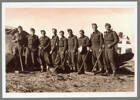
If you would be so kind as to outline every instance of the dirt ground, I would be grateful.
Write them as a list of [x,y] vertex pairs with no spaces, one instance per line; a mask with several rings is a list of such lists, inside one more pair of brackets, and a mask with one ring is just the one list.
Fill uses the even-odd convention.
[[130,61],[126,64],[122,66],[121,66],[117,76],[116,77],[110,76],[103,76],[100,74],[96,75],[92,75],[94,74],[90,72],[86,72],[86,74],[80,75],[76,74],[78,73],[62,74],[57,74],[47,73],[45,72],[41,73],[37,71],[36,72],[23,74],[23,73],[18,74],[14,73],[7,73],[6,76],[6,91],[9,92],[20,92],[18,93],[27,92],[125,92],[134,91],[134,68],[131,66],[134,66],[133,61]]

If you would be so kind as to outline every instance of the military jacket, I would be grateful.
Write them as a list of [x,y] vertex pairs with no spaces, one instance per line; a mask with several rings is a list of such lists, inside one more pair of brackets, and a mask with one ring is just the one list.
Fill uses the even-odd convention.
[[60,37],[59,44],[59,51],[61,52],[65,52],[66,51],[68,47],[67,38],[63,37],[61,39]]
[[56,35],[57,36],[52,36],[51,43],[51,50],[53,51],[58,49],[59,39],[60,38]]
[[108,46],[108,44],[111,45],[111,48],[115,48],[114,47],[119,41],[119,39],[117,33],[115,31],[111,31],[109,32],[105,31],[104,34],[104,40],[105,48],[108,48],[107,44]]
[[39,45],[39,40],[37,35],[29,35],[28,38],[28,47],[31,49],[37,49]]
[[69,51],[73,50],[77,51],[78,45],[78,40],[76,36],[74,34],[72,37],[68,37],[68,49]]
[[98,32],[94,32],[91,34],[90,41],[91,48],[94,49],[95,48],[96,49],[97,48],[98,49],[102,47],[103,43],[103,34],[101,32],[97,31]]
[[78,47],[82,46],[82,53],[86,53],[87,52],[87,48],[89,45],[89,38],[86,36],[82,36],[84,37],[80,37],[78,40]]
[[51,48],[51,42],[49,37],[45,36],[45,38],[43,35],[42,38],[41,36],[39,40],[40,44],[40,47],[44,50],[49,52]]

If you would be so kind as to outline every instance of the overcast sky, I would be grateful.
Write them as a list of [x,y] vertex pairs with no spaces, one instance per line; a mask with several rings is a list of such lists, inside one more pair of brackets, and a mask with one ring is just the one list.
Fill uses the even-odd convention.
[[64,30],[65,32],[65,34],[67,38],[67,34],[66,30],[69,28],[73,29],[74,33],[75,34],[79,36],[79,33],[78,33],[80,29],[84,29],[85,30],[85,34],[89,37],[92,32],[91,23],[97,23],[99,31],[104,32],[105,30],[104,26],[106,22],[110,23],[112,26],[113,30],[114,30],[117,32],[122,32],[126,35],[130,36],[130,37],[133,41],[134,33],[134,9],[132,8],[6,8],[6,25],[11,26],[17,27],[19,25],[23,26],[24,30],[25,30],[28,32],[30,31],[28,30],[32,27],[36,29],[36,34],[40,36],[41,35],[40,32],[41,29],[45,29],[47,31],[47,35],[51,37],[52,36],[51,31],[52,28],[56,28],[59,30],[57,31]]

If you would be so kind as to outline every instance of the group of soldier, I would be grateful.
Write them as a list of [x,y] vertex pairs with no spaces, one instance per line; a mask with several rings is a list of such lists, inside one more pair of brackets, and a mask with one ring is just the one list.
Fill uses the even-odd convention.
[[[116,74],[116,64],[114,55],[115,53],[115,46],[119,41],[118,35],[117,35],[115,31],[111,30],[111,25],[108,23],[105,24],[105,28],[106,30],[103,35],[98,29],[98,27],[96,23],[92,23],[92,27],[93,31],[89,39],[85,34],[84,30],[79,31],[80,36],[78,39],[73,33],[72,29],[67,29],[68,34],[68,38],[67,39],[64,35],[64,31],[59,31],[60,39],[57,34],[57,29],[53,28],[52,27],[52,31],[53,35],[51,40],[46,34],[46,30],[41,30],[41,35],[42,35],[39,39],[38,37],[35,33],[35,29],[33,28],[30,29],[30,34],[28,34],[23,30],[21,26],[18,27],[18,32],[14,34],[12,38],[15,45],[12,48],[12,54],[19,57],[22,68],[23,69],[26,65],[27,67],[34,66],[38,61],[41,70],[39,71],[43,72],[45,68],[47,72],[48,71],[52,68],[57,69],[57,68],[61,68],[65,71],[66,71],[68,67],[71,72],[75,71],[79,73],[77,74],[84,74],[87,68],[87,64],[86,60],[88,56],[88,53],[91,52],[92,54],[93,71],[95,73],[100,73],[109,74],[109,69],[113,70],[112,71],[112,75],[115,76]],[[25,57],[24,64],[22,58],[23,52]],[[102,56],[103,60],[101,61],[100,59]],[[96,64],[97,66],[94,65]]]

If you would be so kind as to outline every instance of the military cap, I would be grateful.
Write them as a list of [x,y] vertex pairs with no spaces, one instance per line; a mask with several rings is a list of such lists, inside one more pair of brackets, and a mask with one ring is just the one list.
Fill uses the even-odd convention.
[[108,26],[111,28],[111,24],[107,23],[105,23],[105,27]]
[[56,28],[52,28],[53,31],[54,29],[56,33],[57,31],[57,29]]
[[35,32],[35,29],[34,28],[30,28],[31,31]]
[[67,29],[67,32],[72,32],[72,29]]
[[18,28],[22,29],[22,26],[18,26]]
[[78,31],[82,33],[80,34],[84,34],[84,30],[80,29],[82,30]]
[[41,30],[41,34],[42,32],[46,33],[46,31],[45,30]]
[[60,30],[62,31],[58,32],[64,34],[64,31]]
[[96,25],[94,26],[98,27],[96,23],[92,23],[92,25]]

